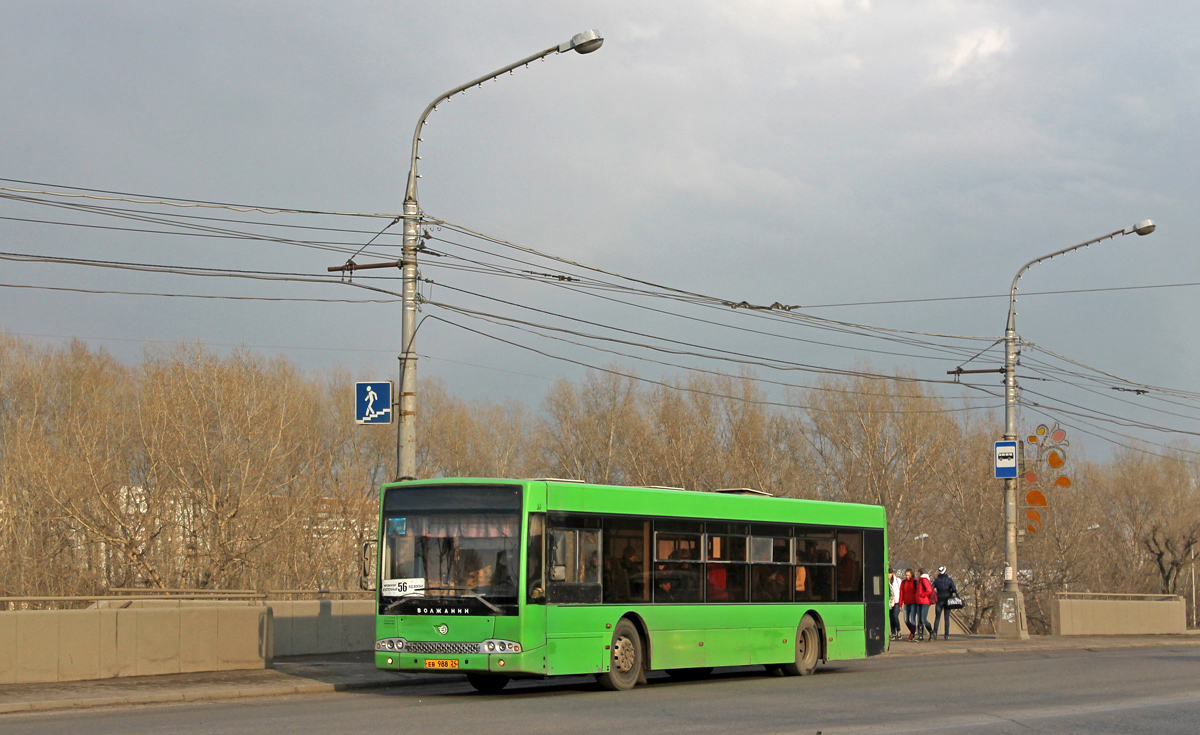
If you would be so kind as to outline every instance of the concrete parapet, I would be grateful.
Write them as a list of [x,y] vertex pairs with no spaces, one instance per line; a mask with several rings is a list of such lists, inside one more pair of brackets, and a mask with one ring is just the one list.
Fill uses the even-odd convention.
[[375,635],[375,602],[371,600],[301,600],[297,601],[267,601],[273,611],[275,656],[352,652],[373,650]]
[[1186,606],[1182,597],[1171,595],[1148,595],[1085,593],[1058,593],[1053,601],[1051,610],[1052,634],[1057,635],[1130,635],[1153,634],[1182,634],[1186,632]]
[[153,606],[115,609],[0,611],[0,683],[50,682],[187,672],[269,668],[273,649],[272,610],[264,606]]
[[93,603],[93,607],[104,609],[172,608],[269,606],[273,611],[273,655],[281,656],[355,652],[372,650],[375,638],[375,602],[371,600],[228,600],[216,601],[188,599],[164,599],[160,600],[104,600]]

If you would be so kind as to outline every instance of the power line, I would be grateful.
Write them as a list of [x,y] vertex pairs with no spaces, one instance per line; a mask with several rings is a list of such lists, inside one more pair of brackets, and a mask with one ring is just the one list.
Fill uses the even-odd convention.
[[[438,284],[446,289],[546,315],[639,337],[692,348],[712,351],[721,354],[717,356],[659,347],[652,345],[585,333],[543,325],[494,314],[486,315],[497,319],[566,333],[585,338],[608,341],[674,354],[726,361],[781,370],[789,370],[890,379],[894,377],[859,371],[849,371],[741,353],[653,335],[638,331],[625,329],[520,304],[503,299],[483,295],[443,284]],[[462,312],[480,316],[481,312],[426,300],[427,303]],[[912,378],[911,382],[928,382],[946,384],[954,382],[945,380],[934,381]]]
[[398,293],[377,287],[355,282],[313,277],[302,274],[296,274],[238,269],[220,269],[204,267],[182,266],[173,266],[115,261],[108,261],[56,256],[45,256],[22,253],[0,252],[0,260],[65,264],[126,270],[141,272],[150,272],[202,277],[220,277],[250,279],[254,280],[333,284],[357,288],[399,297]]
[[[1037,396],[1045,400],[1072,407],[1079,411],[1073,411],[1065,408],[1057,407],[1053,410],[1070,415],[1118,425],[1130,428],[1137,428],[1162,432],[1195,436],[1200,437],[1200,432],[1171,428],[1134,420],[1086,407],[1027,389],[1022,389],[1022,393]],[[1039,402],[1022,399],[1022,403],[1035,406],[1042,406]]]
[[[1200,455],[1200,452],[1181,447],[1175,447],[1145,440],[1103,428],[1082,419],[1076,418],[1078,422],[1091,427],[1097,431],[1089,431],[1068,420],[1063,420],[1051,410],[1044,407],[1038,407],[1038,412],[1067,427],[1119,447],[1165,459],[1178,461],[1200,467],[1200,462],[1196,462],[1179,457],[1174,457],[1145,449],[1137,444],[1146,444],[1159,447],[1166,450],[1196,455]],[[1109,438],[1105,433],[1110,433],[1130,440],[1135,444],[1129,444]]]
[[401,299],[338,299],[318,298],[217,295],[105,290],[20,284],[0,283],[0,288],[8,288],[80,293],[87,294],[140,296],[226,300],[275,302],[348,303],[353,304],[368,303],[399,303]]
[[[698,394],[752,404],[814,411],[829,413],[844,413],[837,410],[772,401],[755,400],[672,384],[667,382],[640,377],[634,374],[595,365],[563,356],[549,353],[530,346],[507,340],[498,336],[468,327],[435,315],[428,315],[424,318],[433,319],[471,333],[552,359],[561,361],[605,373],[621,376],[631,380],[659,386],[671,390]],[[980,406],[957,409],[946,409],[926,411],[890,411],[887,413],[945,413],[969,410],[997,408],[1000,406]],[[734,378],[734,376],[719,374],[721,377]],[[765,382],[752,379],[753,382]]]
[[[537,331],[536,327],[527,328],[503,321],[498,321],[493,317],[468,310],[465,312],[436,303],[430,305],[445,307],[461,315],[498,326],[502,326],[543,338],[593,350],[598,352],[684,371],[709,375],[722,378],[731,377],[728,373],[669,362],[578,342],[570,339]],[[897,397],[892,394],[799,384],[789,383],[756,377],[746,379],[759,384],[778,386],[785,388],[857,395],[888,397]],[[994,408],[996,406],[975,406],[958,409],[942,409],[927,411],[918,411],[913,413],[930,413],[951,412]],[[914,382],[901,376],[879,376],[878,379],[899,382]],[[844,377],[868,377],[861,374],[843,374]]]
[[[908,357],[917,359],[946,360],[943,356],[922,355],[867,348],[809,339],[720,322],[653,307],[627,300],[618,299],[589,291],[586,283],[574,284],[553,279],[545,280],[511,272],[506,275],[553,286],[561,289],[629,307],[732,330],[742,333],[752,333],[802,343],[879,354]],[[925,343],[881,337],[886,341],[922,347],[926,349],[936,349]],[[474,260],[453,255],[431,252],[431,254],[460,259],[468,262],[486,265]],[[937,349],[959,353],[961,348],[940,345]],[[447,267],[441,263],[433,263],[431,267]],[[481,298],[489,299],[493,297],[475,294]],[[443,284],[439,284],[446,288],[453,288]]]
[[[918,298],[853,302],[832,303],[803,305],[804,309],[906,304],[994,299],[1009,299],[1011,294],[995,294]],[[1032,296],[1060,295],[1113,292],[1134,290],[1161,289],[1200,286],[1200,282],[1183,282],[1178,283],[1139,285],[1038,291],[1024,292],[1020,294],[1022,298]]]
[[300,346],[292,345],[265,345],[245,343],[236,344],[232,343],[219,343],[148,338],[126,338],[15,332],[0,331],[0,333],[18,337],[25,337],[59,339],[73,339],[108,342],[145,343],[182,345],[191,344],[212,347],[243,348],[247,347],[259,349],[294,350],[342,352],[381,353],[393,355],[397,354],[398,350],[367,349],[361,348],[329,347]]
[[[1094,372],[1125,385],[1138,387],[1187,399],[1200,399],[1200,393],[1169,388],[1134,381],[1108,372],[1101,369],[1073,359],[1060,354],[1040,345],[1030,342],[1022,342],[1023,346],[1038,350],[1063,361]],[[1099,381],[1100,380],[1081,374],[1075,374],[1082,378]],[[1105,381],[1106,385],[1112,384]]]
[[[164,224],[184,230],[196,230],[191,232],[105,225],[9,216],[0,216],[0,220],[4,220],[65,227],[148,234],[215,239],[260,241],[334,252],[349,252],[359,245],[357,243],[310,241],[300,240],[185,223],[181,223],[150,217],[106,213],[84,210],[92,214],[104,214],[115,217],[151,223]],[[49,206],[63,207],[75,211],[80,211],[66,205],[49,204]],[[388,257],[383,254],[368,253],[378,257]]]
[[[63,192],[36,190],[27,190],[1,186],[0,189],[21,193],[39,194],[63,197],[72,197],[110,201],[119,201],[142,204],[153,204],[177,207],[195,207],[216,208],[244,212],[255,211],[266,214],[295,214],[332,215],[354,217],[395,217],[396,213],[369,213],[328,211],[227,203],[205,200],[149,195],[117,191],[52,184],[0,177],[0,181],[35,186],[48,187],[78,192],[91,192],[91,194],[71,194]],[[113,196],[96,196],[102,194]]]
[[581,263],[498,238],[443,220],[429,217],[427,221],[454,231],[524,252],[655,289],[674,296],[695,299],[729,308],[745,308],[749,314],[762,311],[845,328],[860,329],[924,336],[959,339],[984,340],[992,341],[995,337],[985,337],[932,333],[863,325],[823,318],[805,314],[799,314],[790,310],[775,310],[770,307],[756,307],[744,301],[736,301],[676,288]]

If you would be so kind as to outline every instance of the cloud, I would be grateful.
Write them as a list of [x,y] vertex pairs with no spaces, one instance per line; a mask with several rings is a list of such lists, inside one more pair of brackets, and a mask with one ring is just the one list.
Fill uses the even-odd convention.
[[1013,46],[1008,28],[985,28],[961,35],[957,39],[954,50],[947,55],[938,66],[933,78],[939,82],[953,82],[960,78],[972,68],[977,68],[991,58],[1011,53]]
[[716,19],[736,28],[749,35],[784,38],[800,33],[808,33],[821,23],[844,20],[854,11],[870,11],[870,0],[813,0],[801,3],[772,0],[722,0],[713,5],[711,12]]
[[622,32],[623,40],[631,42],[652,42],[660,40],[662,33],[662,27],[658,24],[626,23],[623,27]]

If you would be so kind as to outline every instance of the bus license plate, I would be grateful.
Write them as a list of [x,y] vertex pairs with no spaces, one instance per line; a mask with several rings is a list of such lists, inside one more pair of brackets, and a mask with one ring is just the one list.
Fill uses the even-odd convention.
[[425,662],[425,669],[459,669],[459,661],[456,659],[427,659]]

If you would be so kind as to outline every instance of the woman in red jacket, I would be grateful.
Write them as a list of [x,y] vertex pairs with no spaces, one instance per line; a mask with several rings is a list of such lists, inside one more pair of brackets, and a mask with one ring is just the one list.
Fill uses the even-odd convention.
[[908,641],[913,641],[917,626],[917,586],[913,569],[909,568],[904,573],[904,579],[901,584],[900,591],[900,600],[904,611],[905,623],[909,631]]
[[935,640],[934,630],[927,620],[928,611],[929,607],[937,603],[937,596],[927,572],[923,568],[918,571],[919,577],[915,583],[915,590],[917,614],[917,640],[922,642],[925,631],[929,632],[931,641]]

